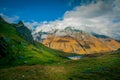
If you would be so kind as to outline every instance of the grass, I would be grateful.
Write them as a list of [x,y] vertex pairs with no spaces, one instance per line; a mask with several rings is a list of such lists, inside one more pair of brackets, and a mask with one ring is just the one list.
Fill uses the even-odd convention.
[[[16,44],[18,43],[11,44],[11,40],[9,45],[12,45],[6,49],[8,50],[6,51],[10,51],[9,55],[8,53],[7,56],[0,59],[0,68],[16,66],[23,65],[28,65],[43,64],[54,63],[59,62],[63,60],[68,60],[63,57],[59,55],[61,55],[61,53],[50,49],[39,44],[38,45],[26,44],[28,43],[20,44]],[[12,46],[16,46],[14,48],[10,47]]]
[[[0,48],[1,52],[3,50],[6,52],[3,54],[0,53],[0,55],[0,80],[119,80],[120,78],[120,66],[119,61],[120,63],[120,51],[117,52],[105,53],[101,55],[102,54],[84,55],[87,56],[83,58],[75,61],[67,59],[66,56],[72,56],[76,54],[72,54],[74,53],[69,54],[55,50],[48,48],[43,45],[36,42],[34,43],[36,44],[31,44],[21,37],[19,35],[14,27],[14,25],[13,24],[9,24],[1,20],[0,21]],[[1,56],[1,55],[5,55],[3,56]]]
[[61,62],[49,65],[50,64],[44,65],[39,65],[41,64],[29,66],[28,65],[24,66],[13,67],[9,68],[5,68],[0,70],[0,79],[3,80],[35,80],[119,80],[120,76],[120,63],[119,65],[120,59],[120,52],[115,52],[113,53],[107,53],[103,55],[95,57],[89,57],[83,58],[79,60],[73,61],[75,60],[68,60]]
[[17,34],[15,27],[14,29],[13,25],[5,22],[0,22],[0,36],[4,36],[8,37],[12,39],[16,39],[20,41],[26,41],[23,39],[19,36],[18,37],[18,32]]
[[[0,20],[1,21],[0,24],[0,50],[4,50],[5,53],[2,52],[2,54],[0,52],[0,68],[10,67],[24,65],[29,65],[42,64],[46,64],[50,63],[49,64],[58,62],[63,60],[67,60],[61,55],[61,52],[54,50],[48,48],[39,43],[35,42],[36,43],[32,44],[27,41],[22,37],[19,35],[14,26],[14,24],[10,24],[6,22]],[[5,57],[1,57],[1,55],[2,55]]]

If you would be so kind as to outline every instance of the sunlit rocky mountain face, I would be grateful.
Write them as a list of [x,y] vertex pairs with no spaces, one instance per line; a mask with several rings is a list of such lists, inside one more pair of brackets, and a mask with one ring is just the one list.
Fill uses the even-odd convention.
[[95,33],[88,33],[78,29],[76,29],[73,27],[67,27],[63,29],[52,29],[48,31],[42,30],[45,28],[41,28],[39,31],[33,32],[33,36],[36,41],[40,42],[46,46],[51,48],[54,49],[59,50],[65,52],[71,53],[84,54],[90,54],[94,53],[107,52],[116,50],[120,48],[120,43],[112,38],[109,37],[104,35],[100,35]]

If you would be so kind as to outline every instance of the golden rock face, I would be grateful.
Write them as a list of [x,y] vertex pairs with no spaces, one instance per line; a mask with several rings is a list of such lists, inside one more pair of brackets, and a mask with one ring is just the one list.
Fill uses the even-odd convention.
[[75,33],[74,36],[66,35],[67,36],[62,36],[50,35],[44,40],[42,42],[45,46],[50,47],[50,48],[62,51],[70,53],[85,54],[97,53],[104,52],[112,51],[117,49],[120,48],[120,43],[114,40],[109,38],[110,39],[100,39],[93,36],[89,34],[85,33],[80,33],[82,34],[78,33]]

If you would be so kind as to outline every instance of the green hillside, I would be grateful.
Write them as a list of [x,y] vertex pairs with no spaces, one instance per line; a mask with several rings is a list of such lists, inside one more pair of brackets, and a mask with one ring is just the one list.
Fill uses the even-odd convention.
[[[114,52],[104,53],[95,54],[83,55],[84,57],[78,60],[70,60],[65,57],[66,56],[75,56],[75,54],[66,54],[62,52],[48,48],[43,45],[39,43],[35,42],[31,36],[30,31],[26,28],[22,22],[21,22],[17,24],[10,24],[6,22],[1,18],[0,19],[0,80],[119,80],[120,78],[120,63],[119,65],[120,59],[120,52],[119,50]],[[24,30],[25,28],[25,32]]]
[[[65,58],[60,56],[61,52],[56,51],[48,48],[39,43],[36,42],[32,43],[26,38],[26,36],[24,38],[24,34],[25,36],[27,32],[28,29],[26,27],[26,32],[22,32],[23,34],[22,36],[21,33],[18,32],[16,26],[18,24],[10,24],[6,22],[1,18],[0,19],[0,67],[4,67],[21,65],[28,65],[41,64],[52,63],[61,61],[65,59]],[[28,37],[30,35],[30,37],[28,38],[32,39],[31,36],[31,34],[28,33]],[[24,31],[19,28],[23,26],[19,26],[18,30]],[[30,32],[29,30],[28,32]],[[24,28],[25,30],[25,27]]]

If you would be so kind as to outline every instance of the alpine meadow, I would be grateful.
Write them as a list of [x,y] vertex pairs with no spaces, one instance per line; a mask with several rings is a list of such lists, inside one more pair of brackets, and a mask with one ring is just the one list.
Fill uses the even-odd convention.
[[120,13],[120,0],[0,0],[0,80],[119,80],[120,78]]

